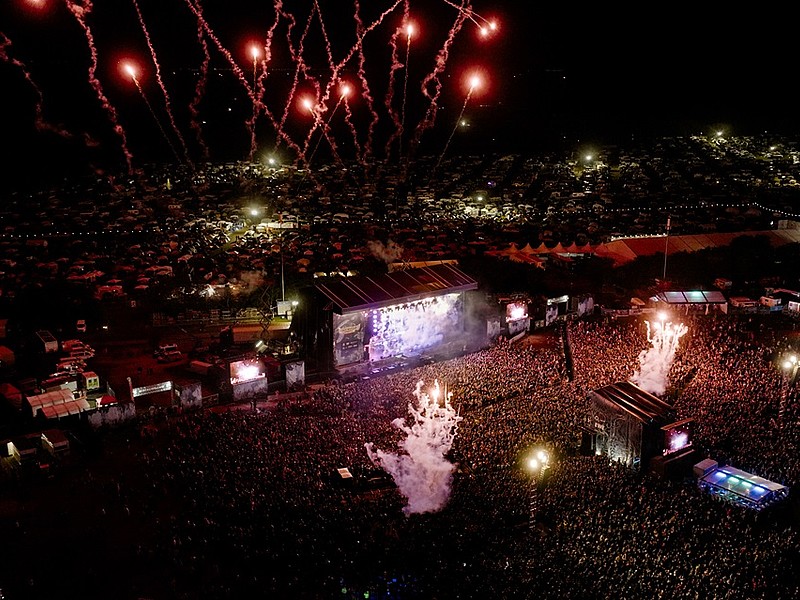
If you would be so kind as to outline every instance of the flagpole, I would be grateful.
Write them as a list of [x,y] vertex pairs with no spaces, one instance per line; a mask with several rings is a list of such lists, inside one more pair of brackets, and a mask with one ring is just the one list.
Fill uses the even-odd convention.
[[670,228],[670,217],[668,216],[666,227],[665,245],[664,256],[664,261],[662,281],[666,281],[667,258],[668,248],[668,244]]

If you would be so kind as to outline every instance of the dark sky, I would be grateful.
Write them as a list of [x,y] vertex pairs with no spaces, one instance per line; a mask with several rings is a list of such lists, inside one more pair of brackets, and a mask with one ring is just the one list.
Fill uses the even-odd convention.
[[[557,142],[616,141],[638,136],[697,133],[722,123],[745,135],[763,130],[790,135],[797,131],[791,18],[753,6],[739,12],[722,3],[651,5],[639,12],[602,3],[584,7],[568,3],[530,3],[513,0],[472,5],[474,13],[454,32],[459,12],[454,2],[428,0],[397,5],[364,39],[364,76],[372,98],[371,106],[361,93],[350,102],[351,116],[342,107],[335,109],[338,91],[333,90],[321,123],[330,117],[330,138],[342,158],[363,155],[368,146],[375,157],[398,156],[413,146],[420,153],[542,148]],[[184,0],[137,0],[163,80],[162,91],[133,0],[97,3],[86,17],[98,61],[96,75],[107,105],[89,81],[90,51],[86,33],[63,0],[14,0],[6,0],[0,9],[0,80],[6,101],[0,124],[9,158],[4,180],[73,168],[71,162],[102,168],[153,161],[197,161],[207,150],[212,160],[246,159],[251,153],[251,133],[246,123],[254,106],[231,61],[251,84],[253,71],[247,42],[260,39],[272,54],[262,96],[275,122],[262,114],[254,126],[258,152],[276,147],[277,130],[287,104],[290,108],[280,129],[301,148],[312,121],[296,107],[299,95],[331,80],[326,46],[336,62],[354,45],[356,5],[366,26],[394,4],[384,1],[319,0],[325,31],[315,17],[303,44],[302,57],[309,75],[288,103],[296,65],[289,52],[287,22],[293,17],[292,43],[296,52],[313,1],[284,1],[284,14],[273,37],[265,42],[275,14],[271,1],[204,0],[210,63],[201,91],[197,91],[204,56],[197,35],[197,20]],[[402,22],[404,5],[419,30],[408,47],[404,34],[394,39],[398,69],[392,71],[392,36]],[[139,64],[141,93],[120,71],[121,61],[132,58]],[[320,160],[332,158],[331,146],[318,129],[304,155],[318,148]],[[485,85],[470,94],[464,76],[478,68]],[[340,76],[358,83],[358,62],[348,61]],[[421,93],[423,80],[433,74],[441,50],[438,73],[426,88],[436,101]],[[498,30],[482,39],[479,28],[496,19]],[[379,120],[369,136],[367,127],[374,112]],[[469,123],[469,128],[455,128],[460,115]],[[294,159],[291,148],[282,143],[285,158]],[[41,126],[37,131],[36,106],[41,106]],[[403,136],[397,139],[398,119],[403,121]],[[195,118],[189,110],[192,101],[198,104]],[[386,92],[393,72],[392,95]]]

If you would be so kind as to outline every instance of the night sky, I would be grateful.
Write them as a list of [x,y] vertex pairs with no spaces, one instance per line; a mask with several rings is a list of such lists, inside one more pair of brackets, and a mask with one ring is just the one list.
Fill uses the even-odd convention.
[[[198,18],[187,0],[124,0],[92,3],[63,0],[7,0],[0,9],[0,79],[5,99],[1,122],[7,157],[4,182],[91,169],[123,169],[153,161],[194,162],[256,158],[278,147],[282,159],[292,163],[299,154],[319,161],[371,157],[393,161],[408,155],[487,151],[532,151],[581,142],[619,142],[638,136],[699,133],[723,123],[742,135],[766,131],[791,135],[796,131],[790,20],[751,7],[738,13],[722,3],[652,6],[640,13],[606,5],[531,4],[512,1],[471,4],[472,13],[451,2],[318,1],[319,13],[309,17],[313,1],[284,2],[276,26],[275,2],[205,0],[201,10],[206,56],[198,36]],[[253,64],[249,46],[258,41],[270,54],[258,93],[271,117],[262,111],[253,125]],[[337,64],[356,44],[356,8],[367,31],[363,39],[363,63],[356,52],[332,77],[331,59]],[[328,91],[311,138],[312,114],[303,112],[298,100],[316,87],[318,100]],[[120,67],[127,60],[137,65],[140,90]],[[341,80],[353,84],[357,92],[338,104]],[[416,29],[409,40],[401,28],[406,10]],[[91,56],[88,33],[97,56],[96,81],[90,82]],[[469,74],[479,73],[481,84],[469,91]],[[468,126],[456,127],[460,115]]]

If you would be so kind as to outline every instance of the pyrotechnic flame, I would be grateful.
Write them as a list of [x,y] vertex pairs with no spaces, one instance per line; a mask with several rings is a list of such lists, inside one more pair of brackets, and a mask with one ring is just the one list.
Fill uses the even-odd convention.
[[[252,103],[252,110],[245,121],[250,137],[250,154],[252,159],[257,149],[256,127],[261,116],[266,116],[274,128],[275,151],[282,144],[294,151],[297,162],[304,161],[315,141],[311,137],[319,127],[328,140],[333,156],[338,159],[337,144],[342,141],[333,133],[349,132],[357,158],[365,169],[374,167],[374,136],[382,119],[388,117],[389,128],[380,130],[389,140],[385,147],[387,156],[397,153],[407,166],[425,131],[434,126],[449,56],[457,35],[467,22],[474,23],[484,36],[497,30],[497,23],[474,12],[470,3],[444,2],[456,9],[454,22],[440,30],[445,36],[438,50],[432,45],[434,56],[423,56],[420,64],[432,63],[432,68],[424,73],[416,95],[409,87],[411,40],[420,34],[419,23],[411,20],[409,0],[394,0],[378,15],[373,6],[365,7],[364,13],[370,15],[369,21],[363,22],[359,0],[352,5],[355,27],[353,31],[336,31],[336,36],[329,36],[334,30],[325,21],[327,4],[313,0],[307,13],[303,13],[304,31],[296,31],[296,16],[284,8],[285,0],[272,3],[273,19],[265,39],[247,40],[236,60],[204,18],[202,0],[183,0],[197,29],[197,41],[201,51],[193,97],[189,105],[189,123],[206,158],[210,152],[202,140],[200,110],[208,79],[211,46],[217,49],[236,80],[245,90]],[[67,7],[83,28],[91,54],[90,83],[120,138],[130,171],[132,158],[114,108],[106,98],[96,74],[99,62],[93,36],[88,24],[93,7],[92,0],[65,0]],[[387,30],[390,35],[391,61],[385,99],[386,114],[378,114],[365,67],[370,39]],[[161,74],[160,62],[156,52],[158,40],[151,37],[138,0],[132,1],[155,68],[153,75],[160,88],[169,122],[171,140],[177,138],[185,162],[191,164],[190,154],[172,109],[170,95]],[[301,89],[312,89],[315,97],[312,113],[315,119],[312,127],[307,129],[300,123],[286,125]],[[269,74],[268,65],[274,52],[294,74],[288,94],[285,85],[265,86]],[[335,111],[333,97],[345,104],[343,119],[347,127],[328,128],[325,122]],[[338,95],[337,88],[345,72],[358,77],[358,88]],[[252,78],[244,73],[240,63],[243,55],[253,62]],[[283,102],[274,117],[265,91],[270,91],[269,101]],[[310,47],[309,40],[324,43],[321,55]],[[413,114],[419,119],[410,137],[408,120]],[[42,0],[26,0],[32,8],[50,4]],[[405,61],[401,54],[400,39],[406,39]],[[349,47],[337,47],[332,43],[348,39]],[[285,31],[285,39],[272,39],[276,31]],[[351,108],[345,101],[355,93],[357,100]],[[125,76],[138,80],[139,74],[126,72]],[[397,79],[400,69],[404,69],[404,81]],[[425,26],[425,38],[435,29]],[[471,89],[483,84],[476,80]],[[386,41],[376,40],[384,48]],[[275,51],[273,43],[281,43]],[[407,154],[403,146],[408,142]]]
[[[397,454],[374,449],[373,443],[366,443],[365,447],[371,461],[384,469],[392,476],[400,491],[408,499],[403,511],[406,515],[438,511],[444,507],[449,498],[453,475],[456,466],[445,458],[453,443],[461,418],[450,404],[449,395],[445,393],[442,406],[422,391],[423,382],[419,381],[414,392],[418,406],[409,403],[408,409],[413,419],[412,425],[407,425],[405,419],[396,419],[391,423],[407,435],[398,445],[407,454]],[[439,386],[436,380],[432,393],[439,393]]]
[[[171,106],[170,98],[162,78],[160,65],[153,45],[137,0],[133,0],[133,3],[155,68],[155,77],[164,98],[164,104],[168,119],[171,127],[182,148],[185,161],[191,165],[191,161],[185,141],[175,121],[174,115]],[[179,163],[181,159],[176,154]]]
[[130,63],[124,63],[122,67],[125,72],[133,79],[131,80],[137,81],[137,71],[135,67]]
[[101,83],[96,75],[98,64],[97,50],[92,32],[86,20],[93,8],[91,0],[84,0],[83,4],[78,4],[72,0],[66,0],[68,9],[79,23],[85,35],[90,55],[90,65],[88,71],[88,80],[101,105],[106,112],[113,129],[120,139],[121,149],[126,161],[128,173],[133,173],[132,156],[128,148],[126,133],[120,124],[115,107],[110,102],[105,94]]
[[687,326],[683,324],[674,325],[670,322],[665,322],[664,317],[655,323],[645,321],[647,328],[647,341],[651,344],[651,348],[642,351],[639,356],[640,369],[635,372],[631,380],[640,387],[646,391],[656,395],[662,395],[666,390],[670,370],[679,344],[679,339],[688,332]]

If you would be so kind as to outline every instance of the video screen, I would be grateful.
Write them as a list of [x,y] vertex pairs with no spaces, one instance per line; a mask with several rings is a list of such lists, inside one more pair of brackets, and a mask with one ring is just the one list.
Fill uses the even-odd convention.
[[266,377],[266,370],[263,364],[258,359],[247,359],[249,360],[236,361],[230,363],[230,381],[232,385],[244,383]]
[[339,366],[359,362],[363,359],[365,330],[366,325],[364,312],[355,312],[342,315],[333,314],[333,347],[335,364]]
[[439,345],[449,336],[456,336],[463,332],[463,304],[460,294],[446,294],[441,296],[422,299],[416,301],[369,311],[368,333],[369,337],[369,361],[375,361],[394,356],[418,354],[422,351]]
[[663,454],[666,456],[692,446],[692,440],[693,420],[685,420],[663,427],[664,435],[664,443]]
[[506,318],[507,322],[515,321],[528,318],[528,307],[526,302],[512,302],[507,305],[506,312]]

